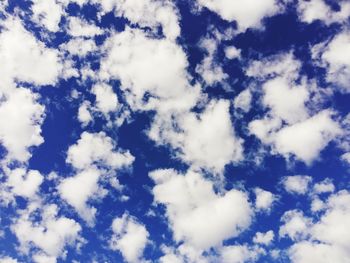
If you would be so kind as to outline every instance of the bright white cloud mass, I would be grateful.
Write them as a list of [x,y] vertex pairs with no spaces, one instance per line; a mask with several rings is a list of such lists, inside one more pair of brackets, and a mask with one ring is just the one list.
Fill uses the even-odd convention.
[[18,1],[2,0],[0,7],[0,263],[108,262],[213,263],[289,262],[294,263],[350,263],[350,191],[349,187],[350,157],[350,2],[346,0],[195,0],[36,0]]

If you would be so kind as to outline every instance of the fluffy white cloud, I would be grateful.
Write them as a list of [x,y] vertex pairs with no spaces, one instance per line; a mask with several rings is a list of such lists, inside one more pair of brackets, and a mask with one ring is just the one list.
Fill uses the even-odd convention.
[[[242,139],[238,138],[235,134],[229,110],[229,102],[224,100],[212,101],[201,114],[189,113],[178,116],[176,124],[172,124],[171,127],[165,127],[161,125],[154,125],[149,132],[149,137],[158,143],[170,143],[176,149],[180,149],[179,156],[185,161],[197,168],[203,168],[218,172],[222,171],[226,165],[232,162],[237,162],[241,160],[243,154]],[[180,132],[173,127],[180,127]]]
[[39,172],[35,170],[31,170],[27,171],[23,168],[17,168],[9,172],[7,182],[5,183],[7,187],[9,187],[11,192],[15,195],[22,196],[22,197],[31,198],[35,196],[39,189],[39,187],[43,181],[43,177]]
[[270,192],[268,191],[266,191],[260,188],[255,188],[254,191],[256,196],[255,207],[258,211],[261,210],[270,211],[273,204],[276,200],[276,196]]
[[[127,97],[129,104],[134,108],[145,108],[152,109],[159,100],[164,101],[180,97],[189,92],[186,68],[188,64],[185,54],[181,47],[166,39],[156,39],[148,38],[143,31],[134,29],[127,28],[124,32],[113,34],[106,42],[104,48],[107,54],[101,63],[100,78],[108,80],[112,78],[121,80],[121,87]],[[145,100],[146,96],[150,97]]]
[[96,105],[99,111],[100,111],[105,114],[107,114],[110,112],[116,111],[118,108],[118,99],[111,86],[101,83],[103,84],[98,84],[93,87],[92,90],[93,93],[96,97]]
[[0,59],[2,62],[0,66],[0,70],[2,77],[0,81],[3,90],[5,90],[9,84],[16,80],[32,83],[36,85],[45,85],[54,84],[60,72],[62,67],[60,63],[57,51],[46,47],[24,28],[20,21],[14,18],[8,18],[7,20],[1,21],[1,24],[4,28],[0,34]]
[[[282,231],[288,234],[292,239],[297,241],[289,250],[289,255],[293,263],[298,263],[307,262],[314,263],[319,262],[324,263],[328,262],[345,263],[349,261],[350,254],[349,239],[350,235],[349,230],[348,223],[350,219],[350,192],[343,190],[330,196],[325,203],[324,213],[313,223],[299,212],[297,217],[300,222],[304,222],[303,227],[298,227],[298,232],[303,232],[303,235],[296,235],[297,231]],[[287,230],[286,227],[281,227],[280,232],[281,234],[281,229]]]
[[348,1],[344,1],[340,0],[339,5],[340,7],[338,11],[332,10],[330,6],[323,0],[309,0],[311,1],[299,0],[298,3],[297,9],[301,20],[307,23],[311,23],[317,20],[321,20],[328,25],[332,23],[338,23],[345,22],[349,16],[350,10],[350,4]]
[[[349,74],[350,76],[350,32],[346,30],[335,36],[329,43],[322,43],[319,45],[314,46],[312,50],[314,57],[320,60],[322,64],[326,67],[327,71],[327,77],[328,81],[332,82],[339,85],[342,91],[349,93],[350,89],[348,84],[350,80]],[[349,12],[350,10],[350,2],[349,4]]]
[[145,248],[148,242],[149,234],[145,226],[140,223],[133,217],[125,213],[122,216],[114,219],[112,225],[113,234],[110,240],[110,248],[113,250],[119,250],[124,258],[128,262],[140,262]]
[[180,32],[179,20],[176,8],[174,4],[170,1],[155,1],[147,0],[143,1],[133,0],[120,0],[116,6],[115,13],[120,16],[124,16],[128,19],[133,23],[136,23],[142,26],[155,27],[161,24],[164,35],[168,38],[174,40],[179,36]]
[[261,244],[268,245],[273,241],[274,237],[274,232],[271,230],[268,231],[264,233],[258,232],[257,232],[253,239],[253,242],[256,243]]
[[196,72],[201,75],[206,85],[211,86],[217,83],[221,83],[228,78],[228,74],[224,73],[222,66],[216,62],[216,58],[217,46],[220,40],[220,36],[216,36],[216,38],[212,38],[208,37],[201,39],[199,46],[207,53],[201,63],[196,66]]
[[236,109],[240,109],[244,111],[244,112],[248,112],[250,110],[251,106],[252,95],[249,89],[245,89],[237,95],[234,99],[234,106]]
[[225,55],[227,59],[231,59],[240,58],[240,50],[233,46],[230,46],[226,47],[224,51],[225,53]]
[[282,237],[288,236],[290,239],[294,240],[298,240],[307,236],[309,227],[311,227],[312,223],[311,219],[308,218],[304,216],[303,212],[298,210],[292,210],[285,212],[281,219],[281,220],[284,224],[280,227],[279,232],[279,236]]
[[78,120],[81,122],[83,126],[87,126],[93,119],[91,114],[89,110],[90,106],[90,103],[87,101],[83,101],[83,102],[80,106],[78,110]]
[[265,17],[271,16],[279,12],[281,8],[276,0],[259,0],[261,1],[249,0],[244,1],[236,0],[197,0],[198,4],[211,10],[217,13],[224,19],[230,21],[236,21],[238,25],[239,30],[244,31],[250,27],[260,27],[262,19]]
[[[99,170],[91,168],[78,173],[72,177],[69,177],[63,180],[58,187],[61,198],[65,200],[69,204],[74,207],[81,217],[91,226],[94,224],[95,216],[96,212],[96,208],[92,207],[87,204],[87,201],[93,197],[97,198],[101,197],[104,193],[100,188],[98,184],[99,178],[101,175]],[[75,190],[79,188],[79,191]]]
[[61,45],[60,48],[61,48],[68,51],[70,55],[76,55],[82,57],[87,55],[88,54],[97,50],[97,47],[94,40],[88,39],[86,39],[78,37],[79,38],[74,38],[68,42]]
[[67,154],[67,163],[70,163],[74,167],[78,169],[85,169],[89,168],[92,164],[101,164],[114,169],[119,169],[131,165],[135,158],[127,151],[115,150],[116,146],[111,138],[107,136],[104,132],[97,133],[93,133],[83,132],[80,138],[77,143],[69,147]]
[[250,132],[255,135],[266,144],[270,144],[275,152],[280,154],[287,158],[294,156],[306,163],[310,165],[315,159],[317,159],[320,153],[333,139],[342,134],[342,131],[339,124],[331,118],[333,114],[330,110],[324,110],[303,121],[295,123],[295,124],[281,128],[281,122],[277,119],[265,119],[252,121],[249,125]]
[[335,187],[332,181],[328,178],[321,182],[317,183],[313,186],[313,191],[315,194],[330,193],[334,192],[335,188]]
[[306,194],[309,189],[309,184],[311,183],[312,179],[310,176],[300,175],[295,175],[293,176],[287,176],[283,178],[282,179],[282,183],[286,191],[290,193],[302,194]]
[[222,248],[220,258],[220,262],[227,263],[239,263],[250,262],[254,262],[258,259],[259,255],[264,253],[265,252],[257,248],[251,247],[249,247],[245,245],[234,245],[232,246],[227,246]]
[[252,213],[252,209],[245,193],[237,190],[231,190],[221,194],[214,193],[213,183],[203,178],[200,174],[190,171],[185,174],[179,174],[173,170],[169,169],[167,170],[157,170],[150,173],[150,176],[156,184],[152,191],[153,193],[155,202],[166,206],[166,212],[176,242],[184,241],[188,245],[200,250],[198,251],[209,249],[210,247],[219,245],[226,239],[237,236],[250,225]]
[[67,30],[70,35],[74,37],[92,37],[94,36],[103,34],[103,30],[95,25],[91,24],[90,24],[86,21],[78,17],[69,17],[69,21],[68,28]]
[[304,120],[308,117],[308,113],[305,104],[309,97],[308,89],[304,86],[294,87],[290,87],[289,83],[286,79],[282,78],[276,78],[266,82],[263,86],[264,93],[263,100],[263,105],[271,109],[271,114],[275,117],[279,118],[285,121],[289,124],[294,123],[298,121]]
[[324,110],[306,120],[284,128],[277,132],[275,139],[275,150],[284,156],[290,156],[291,153],[306,163],[309,164],[318,157],[321,151],[335,138],[342,133],[342,132],[338,123],[332,119],[332,113],[328,110]]
[[[58,188],[61,198],[65,200],[69,204],[74,207],[79,214],[90,226],[94,225],[96,210],[95,208],[87,204],[88,200],[101,198],[107,193],[99,184],[102,176],[107,175],[109,170],[116,171],[116,170],[126,168],[132,164],[134,160],[134,158],[128,151],[114,150],[116,147],[111,138],[107,136],[103,132],[97,133],[93,133],[83,132],[78,142],[69,148],[67,154],[67,162],[77,169],[77,172],[74,176],[63,179],[59,185]],[[120,186],[116,177],[110,177],[110,184]],[[78,193],[76,190],[77,188],[81,189]],[[98,164],[98,168],[94,166]]]
[[50,31],[55,32],[59,30],[59,24],[61,20],[62,15],[64,15],[64,11],[62,5],[60,4],[55,0],[49,0],[43,1],[37,0],[33,0],[32,10],[33,14],[33,20],[38,23],[43,25],[44,26]]
[[31,156],[30,151],[30,147],[40,145],[43,141],[41,134],[41,125],[43,121],[44,113],[44,107],[37,102],[38,97],[39,96],[27,89],[21,88],[15,88],[7,94],[3,94],[3,99],[0,103],[0,141],[7,151],[7,158],[10,160],[27,161]]
[[[28,209],[23,211],[18,219],[17,218],[11,228],[12,232],[15,234],[20,244],[19,250],[26,254],[28,254],[33,247],[39,250],[45,256],[53,258],[57,258],[64,257],[64,250],[67,245],[72,246],[76,244],[79,240],[79,235],[81,228],[79,224],[73,220],[65,217],[61,217],[57,216],[58,210],[56,205],[51,205],[45,206],[41,209],[32,204]],[[42,220],[33,222],[32,214],[39,212]]]

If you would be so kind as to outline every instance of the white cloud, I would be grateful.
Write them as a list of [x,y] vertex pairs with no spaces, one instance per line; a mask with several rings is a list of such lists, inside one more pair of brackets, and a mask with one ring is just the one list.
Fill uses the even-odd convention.
[[83,132],[80,138],[77,143],[69,147],[67,154],[67,162],[77,169],[87,169],[92,165],[98,163],[114,169],[119,169],[131,165],[135,158],[127,151],[115,150],[117,151],[112,150],[117,147],[113,142],[111,138],[107,136],[104,132],[97,133],[93,133]]
[[[58,210],[56,205],[51,205],[45,206],[41,209],[32,205],[22,212],[20,217],[12,224],[11,229],[19,241],[20,245],[19,249],[24,253],[28,254],[32,247],[38,249],[48,257],[57,258],[64,257],[64,250],[66,246],[74,246],[79,240],[79,233],[81,229],[80,225],[73,220],[65,217],[61,217],[57,216]],[[40,221],[33,222],[32,214],[37,212],[39,212],[42,218]]]
[[179,20],[176,8],[174,4],[170,1],[156,1],[146,0],[142,1],[134,0],[120,0],[116,6],[115,13],[119,16],[124,16],[132,22],[138,24],[142,26],[155,27],[161,24],[163,31],[164,35],[171,40],[175,40],[179,36],[180,32]]
[[282,178],[282,183],[286,191],[290,193],[301,194],[305,194],[308,192],[309,188],[309,184],[311,183],[312,179],[310,176],[300,175],[295,175],[293,176],[287,176]]
[[264,93],[263,100],[263,105],[270,108],[272,115],[285,121],[289,124],[304,120],[308,117],[308,113],[305,104],[309,97],[308,89],[304,86],[292,87],[291,88],[289,83],[286,79],[282,78],[276,78],[266,82],[263,86]]
[[237,95],[234,99],[234,106],[236,109],[240,109],[244,111],[244,112],[248,112],[250,110],[251,106],[252,95],[249,89],[245,89]]
[[320,182],[315,184],[313,188],[313,191],[315,194],[330,193],[334,192],[335,188],[335,187],[332,181],[328,178]]
[[[242,140],[236,136],[234,131],[229,110],[229,102],[224,100],[212,101],[201,114],[189,113],[177,116],[177,122],[168,127],[160,125],[154,124],[149,132],[150,138],[157,142],[165,144],[170,143],[175,149],[179,149],[178,155],[186,162],[193,165],[196,168],[204,168],[216,172],[221,172],[227,164],[240,161],[243,156]],[[179,129],[174,130],[174,126],[180,128],[180,133]]]
[[[88,205],[87,201],[93,197],[97,198],[102,196],[100,195],[104,193],[100,188],[98,184],[99,177],[101,176],[100,171],[96,169],[90,168],[78,173],[72,177],[64,178],[58,187],[61,198],[65,200],[69,204],[74,207],[81,217],[91,226],[94,224],[96,209]],[[79,188],[79,191],[75,190]]]
[[1,25],[5,27],[0,34],[0,59],[2,62],[0,66],[0,70],[2,77],[0,82],[4,89],[16,79],[22,81],[32,83],[36,85],[47,85],[54,84],[61,70],[61,65],[59,59],[58,52],[55,50],[47,48],[44,44],[37,40],[32,34],[25,30],[20,21],[14,18],[9,18],[1,22]]
[[255,207],[258,211],[261,210],[270,211],[273,204],[276,200],[276,197],[271,192],[263,190],[264,189],[259,188],[255,188],[254,191],[256,196]]
[[30,198],[34,197],[37,193],[39,189],[39,187],[43,181],[43,177],[39,172],[35,170],[31,170],[27,171],[23,168],[17,168],[11,171],[10,171],[8,175],[7,176],[8,178],[6,182],[6,186],[9,187],[11,192],[15,195],[21,196],[23,197]]
[[266,245],[268,245],[273,241],[274,237],[274,232],[271,230],[268,231],[264,233],[258,232],[257,232],[253,239],[253,242],[256,243]]
[[114,218],[112,225],[113,234],[110,240],[110,246],[112,250],[119,250],[124,258],[128,262],[140,262],[142,258],[144,249],[149,242],[148,240],[149,234],[144,225],[140,223],[133,217],[125,213],[124,213],[122,217]]
[[237,190],[231,190],[223,194],[216,194],[213,189],[213,184],[209,181],[204,179],[200,174],[190,171],[186,175],[179,174],[175,171],[170,169],[168,170],[157,170],[150,173],[150,176],[156,184],[152,191],[153,193],[155,202],[166,206],[166,212],[176,242],[184,241],[185,243],[199,251],[208,249],[211,247],[219,245],[226,239],[237,236],[250,225],[252,213],[252,209],[245,193]]
[[243,2],[238,0],[197,0],[198,4],[211,10],[217,13],[224,19],[230,21],[234,20],[238,23],[238,27],[240,31],[245,31],[248,27],[253,27],[257,28],[261,26],[261,22],[264,17],[271,16],[279,12],[281,8],[276,0],[262,0],[258,1],[252,0],[247,0]]
[[264,253],[263,251],[257,248],[247,247],[249,246],[243,245],[235,245],[231,246],[227,246],[222,248],[220,258],[220,262],[225,263],[237,263],[254,262],[258,259],[259,255]]
[[340,7],[338,11],[332,10],[328,4],[323,0],[313,0],[307,1],[299,0],[297,8],[301,21],[308,23],[311,23],[317,20],[323,21],[324,23],[328,25],[332,23],[341,23],[346,21],[349,16],[350,8],[350,3],[346,1],[339,1],[339,5]]
[[348,152],[341,155],[341,161],[342,159],[345,163],[350,164],[350,152]]
[[288,236],[291,239],[295,241],[305,237],[308,235],[308,231],[312,224],[312,220],[304,216],[303,212],[298,210],[291,210],[286,212],[285,212],[281,219],[281,220],[284,224],[280,227],[279,232],[279,236],[282,237]]
[[[104,48],[107,54],[101,63],[100,78],[108,80],[112,78],[121,80],[121,88],[127,97],[129,103],[132,108],[141,109],[143,108],[152,109],[161,99],[163,103],[171,99],[177,99],[189,96],[185,93],[191,93],[188,82],[186,68],[188,64],[185,54],[181,47],[166,39],[156,39],[148,38],[143,31],[140,30],[127,28],[124,32],[113,34],[106,42]],[[145,95],[150,95],[148,101],[144,100]]]
[[69,17],[68,32],[71,36],[76,37],[92,37],[94,36],[103,34],[103,30],[95,25],[91,24],[90,24],[86,21],[78,17]]
[[11,257],[5,256],[6,257],[1,257],[0,260],[1,263],[18,263],[17,259],[15,259]]
[[[80,139],[68,149],[66,162],[71,164],[78,171],[75,175],[62,180],[58,187],[61,198],[65,200],[69,204],[74,207],[79,214],[90,226],[94,226],[96,210],[94,207],[88,205],[87,202],[92,199],[98,199],[104,197],[106,191],[99,184],[102,176],[107,175],[109,170],[115,171],[121,169],[129,167],[133,162],[134,158],[128,151],[124,151],[117,149],[111,138],[107,136],[104,132],[94,133],[83,132]],[[115,176],[108,178],[113,185],[119,185],[118,179]],[[78,193],[76,190],[77,188],[81,189]]]
[[0,141],[7,151],[7,159],[12,160],[16,160],[24,162],[28,160],[31,156],[30,151],[30,147],[36,146],[40,145],[44,141],[41,135],[41,125],[43,121],[44,113],[44,107],[38,103],[37,104],[38,95],[27,89],[21,88],[16,88],[7,94],[3,94],[3,99],[0,103]]
[[240,50],[233,46],[230,46],[226,47],[224,51],[225,53],[225,55],[227,59],[231,59],[240,58]]
[[350,193],[344,190],[330,196],[325,203],[324,212],[320,217],[314,220],[315,222],[311,224],[310,219],[304,218],[300,212],[299,215],[299,220],[308,222],[307,228],[298,228],[305,233],[297,237],[289,231],[289,235],[292,239],[298,241],[293,245],[292,245],[288,252],[293,263],[300,263],[304,262],[317,263],[324,263],[328,262],[347,263],[350,256],[349,250],[350,252],[350,234],[348,224],[350,217]]
[[87,101],[83,101],[78,110],[78,119],[82,124],[83,126],[87,126],[93,119],[91,114],[89,110],[90,106],[90,103]]
[[86,39],[78,37],[79,38],[74,38],[68,42],[61,45],[60,48],[61,48],[68,51],[70,55],[76,55],[82,57],[86,56],[88,54],[97,50],[97,47],[94,40],[88,39]]
[[[341,90],[349,93],[350,89],[348,84],[350,79],[349,74],[350,76],[350,35],[349,31],[344,30],[344,31],[335,36],[330,42],[326,44],[322,43],[313,47],[312,51],[315,58],[319,59],[327,69],[327,80],[336,84],[340,86]],[[349,4],[349,12],[350,10],[350,2]]]
[[110,86],[106,84],[102,83],[100,84],[96,84],[92,89],[93,94],[96,96],[96,105],[97,107],[102,113],[107,114],[110,112],[116,111],[118,108],[118,99],[111,86]]
[[290,156],[290,154],[294,154],[299,159],[310,165],[320,154],[320,153],[328,144],[331,141],[341,134],[341,130],[338,123],[332,119],[332,113],[328,110],[324,110],[306,120],[284,128],[277,132],[275,139],[275,150],[284,156]]
[[50,31],[55,32],[59,30],[59,24],[61,20],[62,15],[64,15],[64,11],[62,6],[55,0],[49,0],[43,1],[37,0],[33,0],[32,10],[33,14],[33,20],[38,23],[43,25],[44,26]]
[[206,85],[211,86],[218,83],[222,82],[229,77],[223,70],[222,66],[216,61],[216,57],[217,47],[220,40],[220,36],[217,32],[215,38],[207,37],[201,39],[199,45],[206,53],[203,60],[196,67],[196,72],[201,75]]

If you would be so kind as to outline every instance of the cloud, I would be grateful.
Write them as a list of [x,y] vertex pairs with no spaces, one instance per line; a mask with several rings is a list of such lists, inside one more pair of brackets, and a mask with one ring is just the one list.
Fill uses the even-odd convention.
[[17,160],[25,163],[31,156],[30,149],[31,147],[40,145],[44,141],[41,135],[41,127],[44,117],[44,106],[37,103],[38,95],[27,89],[21,88],[17,88],[6,94],[3,94],[3,99],[0,103],[0,118],[1,122],[0,129],[0,141],[7,151],[7,160]]
[[149,242],[148,238],[149,234],[144,225],[140,223],[133,217],[126,213],[125,212],[122,216],[114,219],[112,225],[113,234],[110,240],[110,248],[113,250],[119,250],[124,258],[128,262],[140,262],[143,255],[143,252],[146,246]]
[[33,14],[33,20],[38,23],[44,26],[50,31],[54,32],[59,31],[59,24],[61,20],[61,18],[64,14],[65,13],[63,8],[61,4],[60,4],[55,0],[39,1],[41,0],[33,0],[32,10]]
[[190,171],[185,174],[179,174],[173,170],[170,169],[166,170],[158,170],[151,172],[149,176],[153,179],[156,184],[152,191],[155,203],[166,205],[166,213],[176,242],[182,241],[200,251],[219,245],[225,240],[237,236],[250,225],[252,214],[252,209],[245,193],[234,189],[221,194],[215,193],[211,182],[203,178],[200,174]]
[[[83,132],[77,143],[69,147],[67,154],[66,162],[71,164],[77,171],[74,176],[63,179],[58,186],[58,190],[62,199],[75,208],[79,214],[90,226],[94,225],[96,210],[94,207],[87,205],[88,200],[102,198],[107,192],[99,184],[102,176],[106,176],[112,185],[119,184],[118,180],[114,177],[108,178],[108,174],[109,170],[116,171],[120,169],[128,168],[133,162],[134,158],[128,151],[124,151],[117,149],[111,138],[102,132],[98,133],[93,133]],[[77,193],[76,189],[78,188],[82,189]]]
[[93,94],[96,96],[96,105],[99,111],[100,111],[105,114],[107,114],[110,112],[116,111],[118,108],[118,99],[111,86],[110,86],[106,84],[96,84],[92,89]]
[[256,196],[255,207],[258,211],[271,211],[271,208],[273,204],[276,200],[276,196],[270,192],[268,191],[266,191],[260,188],[255,188],[254,191]]
[[14,18],[9,18],[1,22],[1,24],[4,28],[0,34],[0,58],[2,62],[0,68],[2,75],[0,82],[4,89],[15,80],[31,83],[35,85],[49,85],[55,83],[60,73],[62,68],[57,50],[47,48],[44,44],[36,39],[31,33],[26,30],[18,19]]
[[[313,47],[312,50],[314,58],[320,61],[321,65],[322,65],[326,68],[327,80],[340,86],[340,90],[347,93],[350,91],[348,83],[350,79],[349,77],[350,71],[350,47],[350,35],[349,31],[345,30],[344,31],[335,36],[332,40],[327,43],[322,43]],[[350,2],[349,5],[349,11],[350,9]]]
[[77,143],[69,147],[67,154],[67,162],[77,169],[85,169],[89,167],[94,164],[101,164],[114,169],[119,169],[131,165],[135,158],[128,152],[130,151],[114,150],[116,146],[111,138],[107,136],[104,132],[96,133],[83,132],[80,138]]
[[323,22],[327,25],[334,23],[344,23],[349,16],[350,8],[350,3],[346,1],[339,1],[339,10],[334,10],[323,0],[312,0],[310,1],[298,1],[297,9],[299,14],[300,20],[306,23],[311,23],[315,21],[319,20]]
[[[188,84],[186,68],[188,64],[184,50],[173,42],[166,39],[156,39],[148,38],[146,34],[140,30],[127,28],[124,32],[113,34],[106,42],[104,46],[106,53],[105,57],[101,62],[100,77],[105,80],[114,79],[120,80],[122,89],[131,107],[135,109],[141,109],[146,107],[150,109],[154,108],[155,103],[161,100],[166,100],[180,97],[187,92]],[[149,95],[149,100],[144,98]]]
[[234,99],[234,106],[236,109],[240,109],[244,112],[248,112],[249,111],[251,107],[252,95],[249,89],[245,89],[237,95]]
[[266,245],[268,246],[273,240],[274,238],[274,232],[271,230],[268,231],[264,233],[258,232],[257,232],[253,239],[253,242],[256,243]]
[[[34,247],[33,251],[39,251],[48,257],[55,258],[59,258],[64,257],[64,250],[66,246],[74,246],[79,240],[79,235],[81,228],[79,224],[73,220],[62,216],[58,216],[58,209],[56,205],[47,205],[41,208],[31,205],[26,210],[22,211],[21,216],[11,225],[11,229],[19,241],[20,245],[19,250],[26,254]],[[33,222],[33,218],[31,215],[36,212],[39,212],[41,216],[41,220]]]
[[222,248],[221,253],[220,262],[227,263],[239,263],[250,262],[254,262],[258,259],[260,254],[264,252],[256,248],[252,248],[245,245],[234,245],[232,246],[227,246]]
[[[348,191],[343,190],[331,195],[327,200],[326,199],[324,213],[319,217],[314,219],[313,224],[310,219],[305,217],[299,212],[286,212],[296,214],[299,222],[304,222],[303,226],[299,224],[299,227],[289,228],[284,226],[280,230],[280,235],[282,230],[282,234],[287,233],[296,243],[292,245],[288,251],[289,256],[293,263],[310,262],[310,263],[317,262],[325,263],[327,262],[346,263],[350,255],[349,243],[350,245],[348,223],[350,219],[350,195]],[[287,225],[291,225],[291,219]],[[295,233],[304,233],[298,235]],[[313,258],[309,256],[313,254]],[[284,230],[289,229],[289,231]]]
[[68,26],[67,30],[70,35],[74,37],[94,37],[94,36],[103,34],[103,30],[97,26],[93,24],[89,24],[88,22],[81,18],[77,17],[69,17],[68,22]]
[[[201,114],[187,113],[178,116],[177,122],[174,126],[170,127],[159,125],[153,125],[149,133],[150,138],[159,143],[170,143],[175,149],[179,149],[178,155],[186,162],[190,164],[195,168],[202,168],[210,170],[217,173],[223,171],[225,165],[234,162],[239,162],[243,157],[243,148],[242,144],[243,140],[236,136],[233,127],[229,110],[229,102],[225,100],[212,101]],[[174,127],[180,128],[175,130]]]
[[309,188],[309,184],[311,183],[312,179],[310,176],[300,175],[295,175],[293,176],[289,176],[283,177],[281,181],[286,191],[290,193],[301,194],[305,194],[308,192]]
[[272,16],[277,13],[281,11],[281,8],[276,0],[263,0],[259,1],[249,0],[243,2],[238,0],[220,0],[216,1],[212,0],[197,0],[199,5],[207,8],[212,11],[216,12],[223,19],[229,21],[236,21],[238,25],[239,31],[244,31],[250,27],[259,28],[264,17]]

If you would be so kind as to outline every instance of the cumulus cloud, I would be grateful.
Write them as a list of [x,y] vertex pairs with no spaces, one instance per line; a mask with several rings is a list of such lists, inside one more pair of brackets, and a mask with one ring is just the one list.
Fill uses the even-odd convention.
[[[331,262],[343,263],[347,262],[349,257],[349,230],[348,225],[350,214],[349,204],[350,198],[349,191],[343,190],[331,195],[327,200],[326,199],[324,213],[313,223],[308,217],[303,216],[301,212],[289,211],[288,215],[294,214],[294,217],[289,217],[288,223],[280,228],[280,234],[284,235],[286,234],[296,242],[290,248],[288,252],[293,263],[310,262]],[[310,255],[314,255],[314,257],[310,257]]]
[[[313,47],[312,50],[314,58],[320,61],[322,65],[326,68],[327,80],[338,85],[342,91],[348,93],[350,90],[348,85],[350,78],[349,79],[350,69],[350,35],[349,31],[345,30],[344,31],[335,36],[332,40],[327,43],[322,43]],[[350,2],[349,5],[349,11],[350,9]]]
[[268,231],[264,233],[260,232],[257,232],[253,239],[253,242],[256,243],[265,245],[269,245],[272,242],[274,238],[274,232],[271,230]]
[[93,94],[96,96],[96,106],[98,110],[105,114],[115,111],[118,109],[118,99],[111,86],[110,86],[106,84],[96,84],[92,89]]
[[293,176],[287,176],[283,178],[282,179],[282,183],[286,191],[290,193],[301,194],[306,194],[309,189],[309,184],[311,183],[312,179],[310,176],[300,175],[295,175]]
[[[204,168],[216,172],[221,172],[227,164],[240,161],[243,157],[243,148],[242,144],[243,140],[236,136],[233,127],[229,110],[229,105],[228,101],[222,100],[217,101],[212,101],[206,108],[202,114],[188,113],[178,116],[178,122],[172,127],[164,127],[161,125],[154,125],[149,132],[149,136],[158,143],[170,143],[175,149],[180,148],[179,156],[185,161],[197,168]],[[173,127],[180,127],[183,132],[177,132]]]
[[[76,209],[79,214],[90,226],[94,225],[96,210],[94,207],[88,205],[87,201],[91,199],[98,199],[103,197],[106,193],[102,186],[98,185],[103,175],[108,175],[108,170],[117,171],[117,170],[129,167],[134,161],[134,157],[127,151],[122,151],[117,149],[111,138],[107,136],[103,132],[97,133],[92,133],[84,132],[78,141],[68,149],[66,162],[69,163],[78,171],[74,176],[63,179],[58,186],[58,188],[61,198]],[[111,183],[119,185],[118,180],[114,177],[110,178]],[[77,193],[76,189],[78,188],[82,189]]]
[[[47,205],[42,208],[40,208],[33,204],[27,208],[29,209],[23,211],[20,217],[12,224],[11,229],[19,241],[20,245],[19,250],[26,254],[28,254],[33,247],[39,250],[41,255],[55,259],[64,257],[64,251],[66,246],[73,246],[79,242],[81,227],[78,223],[73,220],[62,216],[58,216],[58,209],[56,205]],[[42,218],[41,220],[37,221],[38,220],[33,221],[32,213],[39,212]]]
[[311,23],[318,20],[322,21],[328,25],[332,23],[341,23],[346,21],[349,16],[350,8],[350,3],[346,1],[339,1],[339,10],[333,10],[326,1],[322,0],[313,0],[309,1],[298,1],[297,9],[300,18],[303,22],[307,23]]
[[252,27],[257,28],[261,26],[261,23],[264,17],[272,16],[282,10],[277,1],[273,0],[262,0],[258,2],[253,0],[244,1],[244,2],[237,0],[221,0],[217,1],[211,0],[197,0],[199,5],[207,8],[212,11],[216,12],[222,18],[228,21],[236,21],[238,25],[239,31],[245,31],[247,28]]
[[33,14],[33,20],[47,28],[50,31],[55,32],[59,30],[59,24],[61,20],[62,15],[64,15],[64,10],[61,4],[57,3],[59,2],[55,0],[39,1],[41,0],[33,0],[32,10]]
[[199,250],[205,250],[211,247],[219,245],[225,240],[237,236],[250,225],[252,213],[251,206],[245,193],[234,189],[221,194],[216,194],[213,188],[213,183],[203,178],[200,174],[190,171],[185,174],[179,174],[173,170],[170,169],[166,170],[157,170],[150,173],[150,176],[156,184],[152,191],[153,193],[155,202],[166,206],[166,213],[173,233],[174,239],[178,242],[183,241],[187,244]]
[[268,191],[266,191],[260,188],[255,188],[254,190],[256,197],[255,204],[255,208],[259,211],[270,211],[273,204],[276,200],[276,196],[270,192]]
[[149,234],[147,230],[144,225],[140,223],[133,217],[126,213],[125,212],[122,216],[114,219],[112,225],[113,234],[110,240],[110,247],[112,250],[116,250],[120,251],[122,255],[127,262],[140,262],[143,256],[143,252],[145,248],[149,242],[148,238]]

